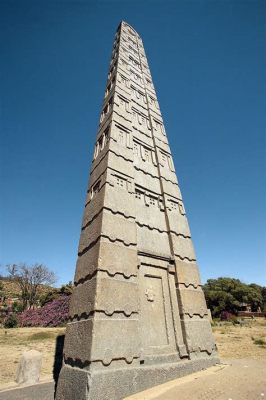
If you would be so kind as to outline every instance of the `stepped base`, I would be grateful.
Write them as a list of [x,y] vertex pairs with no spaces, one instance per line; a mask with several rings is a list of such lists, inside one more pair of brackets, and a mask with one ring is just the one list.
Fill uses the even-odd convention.
[[130,395],[152,387],[212,366],[220,362],[218,357],[209,357],[192,360],[181,361],[177,363],[172,363],[147,366],[131,367],[120,369],[111,369],[107,367],[106,371],[101,370],[96,372],[64,365],[60,373],[60,378],[56,395],[56,400],[121,400]]

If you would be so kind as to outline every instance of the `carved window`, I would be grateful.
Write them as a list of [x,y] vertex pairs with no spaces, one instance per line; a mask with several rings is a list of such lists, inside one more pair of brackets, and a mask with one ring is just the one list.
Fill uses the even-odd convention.
[[136,97],[136,95],[134,87],[131,86],[130,91],[131,89],[131,95],[134,97]]
[[109,94],[115,82],[115,77],[113,77],[113,78],[109,84],[106,89],[105,97]]
[[91,192],[91,198],[92,198],[94,197],[96,193],[98,193],[100,189],[100,185],[101,181],[100,180],[95,184],[93,186]]
[[129,50],[133,52],[133,53],[137,55],[138,53],[130,44],[129,46]]
[[181,215],[185,215],[185,211],[184,207],[182,203],[178,203],[179,209],[179,211]]
[[137,47],[137,45],[135,41],[130,37],[128,35],[128,40],[131,42],[134,47]]
[[97,158],[99,150],[99,143],[97,142],[95,146],[94,155],[93,160]]
[[111,89],[111,83],[107,86],[105,95],[106,97],[109,93]]
[[133,142],[133,152],[136,157],[140,157],[140,144],[134,141]]
[[106,115],[108,112],[108,104],[104,107],[103,111],[103,115]]
[[112,66],[109,72],[108,77],[109,78],[110,78],[114,70],[114,66]]
[[101,136],[98,142],[99,142],[99,151],[101,151],[103,147],[103,136]]
[[[109,109],[113,104],[113,97],[111,97],[108,103]],[[108,111],[109,111],[109,110],[108,109]]]
[[178,210],[179,203],[178,205],[178,203],[171,200],[169,201],[170,205],[170,208],[173,210]]
[[117,51],[114,51],[113,53],[112,60],[116,58],[117,56]]
[[138,82],[142,82],[141,83],[143,82],[141,76],[140,76],[134,72],[135,71],[130,70],[130,74],[134,79],[135,80]]
[[116,178],[116,182],[117,186],[121,187],[125,187],[126,181],[124,179],[117,176]]
[[142,197],[142,192],[141,192],[138,190],[135,191],[135,196],[137,199],[141,199]]
[[165,154],[161,153],[162,164],[165,166],[167,162],[167,156]]
[[100,122],[102,122],[103,121],[105,117],[108,112],[108,103],[104,108],[101,115]]
[[149,149],[144,147],[143,152],[144,160],[148,162],[151,162],[151,153]]
[[123,97],[118,96],[120,106],[125,110],[127,111],[128,109],[128,102],[122,98]]
[[123,65],[125,67],[127,67],[128,64],[124,59],[120,58],[120,62],[122,66]]
[[150,80],[146,78],[146,82],[148,87],[152,86],[151,85],[151,81]]
[[126,87],[128,84],[128,79],[127,79],[122,75],[120,75],[121,81]]
[[139,68],[140,70],[140,65],[138,61],[131,57],[129,57],[130,63],[137,68]]
[[140,114],[139,123],[142,125],[146,124],[145,123],[145,117],[141,115]]
[[110,128],[109,125],[107,129],[105,129],[104,134],[104,144],[105,144],[109,141],[110,137]]
[[164,134],[163,126],[162,123],[154,119],[155,129],[156,130],[163,134]]
[[156,205],[157,201],[157,198],[153,197],[154,196],[149,196],[148,201],[149,205]]
[[121,130],[119,130],[118,135],[118,141],[120,145],[124,146],[125,144],[125,139],[126,135],[125,132],[124,132]]
[[128,27],[128,32],[135,37],[135,33],[129,28]]

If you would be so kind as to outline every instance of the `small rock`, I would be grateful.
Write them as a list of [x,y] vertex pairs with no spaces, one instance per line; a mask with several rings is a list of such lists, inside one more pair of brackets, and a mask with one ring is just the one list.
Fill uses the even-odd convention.
[[16,375],[16,382],[20,384],[29,385],[35,384],[39,382],[41,368],[42,360],[42,354],[38,351],[34,350],[30,350],[23,353],[20,360],[17,370]]

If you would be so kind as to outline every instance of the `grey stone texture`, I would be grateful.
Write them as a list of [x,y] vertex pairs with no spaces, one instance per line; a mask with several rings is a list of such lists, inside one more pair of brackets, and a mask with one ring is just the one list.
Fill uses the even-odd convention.
[[21,357],[17,368],[16,375],[16,379],[15,379],[18,384],[29,385],[35,384],[39,382],[40,375],[42,362],[42,354],[38,351],[34,350],[30,350],[24,352]]
[[155,91],[141,39],[135,30],[123,21],[116,32],[104,101],[97,135],[86,200],[78,251],[78,257],[64,349],[64,364],[60,374],[56,396],[57,400],[116,400],[154,385],[215,364],[218,360],[198,271],[194,249],[178,182]]

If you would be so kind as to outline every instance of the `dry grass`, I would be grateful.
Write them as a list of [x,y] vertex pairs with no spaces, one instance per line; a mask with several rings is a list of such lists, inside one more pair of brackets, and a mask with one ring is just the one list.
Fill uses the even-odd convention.
[[16,328],[14,329],[0,329],[0,346],[1,350],[0,355],[0,388],[5,387],[8,383],[13,382],[19,360],[23,352],[28,350],[35,349],[43,353],[42,370],[41,378],[52,378],[55,348],[57,336],[64,334],[66,328]]
[[[14,379],[17,366],[22,353],[27,350],[35,349],[43,353],[42,375],[42,379],[52,378],[56,339],[58,335],[63,335],[66,328],[18,328],[14,329],[0,329],[0,345],[1,349],[0,356],[0,389],[14,382]],[[262,360],[266,360],[266,320],[262,320],[250,321],[250,325],[246,326],[232,325],[217,326],[213,328],[214,334],[218,348],[219,354],[221,358],[249,358]]]
[[[0,279],[0,282],[3,286],[3,296],[5,297],[12,298],[16,298],[21,296],[21,290],[17,282],[11,279]],[[40,294],[44,294],[48,292],[53,289],[55,289],[53,287],[45,285],[41,285],[39,288],[39,290]]]
[[249,324],[244,326],[236,325],[228,325],[213,327],[213,330],[217,345],[220,358],[248,358],[260,360],[266,360],[266,348],[263,344],[266,339],[266,320],[262,319],[258,319],[256,320],[250,320]]

